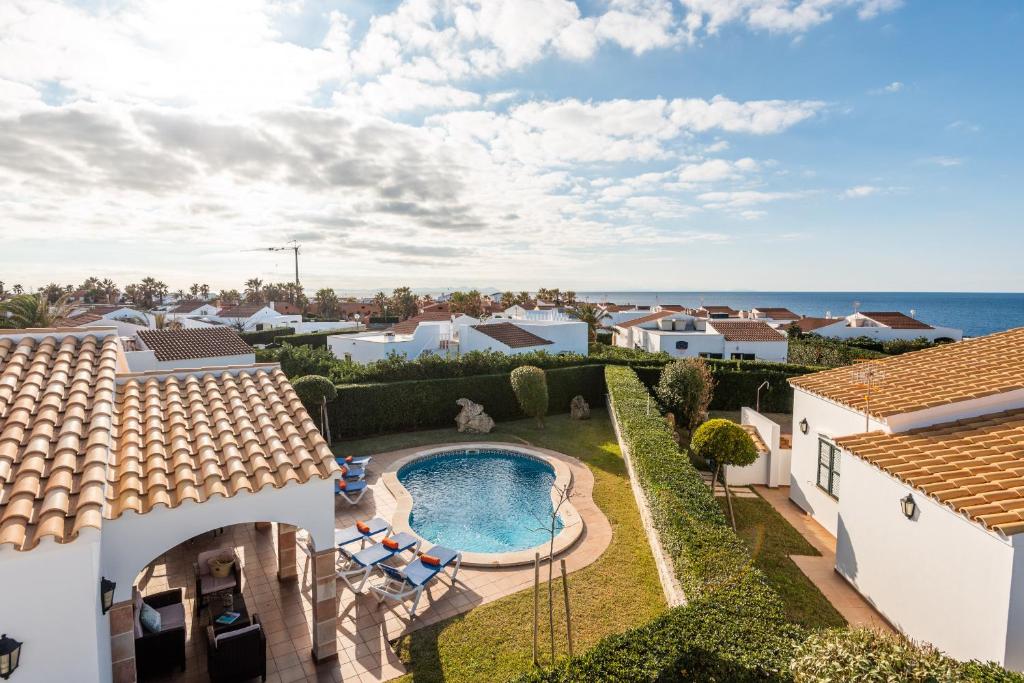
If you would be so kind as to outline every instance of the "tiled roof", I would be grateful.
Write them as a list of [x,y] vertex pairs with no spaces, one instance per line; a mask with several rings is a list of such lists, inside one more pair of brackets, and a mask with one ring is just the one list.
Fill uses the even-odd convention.
[[208,304],[208,302],[200,300],[190,300],[181,302],[171,309],[171,312],[176,313],[190,313]]
[[504,322],[499,323],[480,325],[473,325],[472,328],[512,348],[522,348],[553,344],[554,342],[545,339],[512,323]]
[[659,306],[663,311],[676,312],[680,312],[689,311],[689,309],[681,305],[666,305],[664,304]]
[[745,424],[741,426],[750,436],[755,446],[757,453],[768,453],[769,449],[761,437],[758,431],[754,425]]
[[184,376],[129,378],[118,390],[109,518],[116,518],[128,510],[143,514],[158,505],[174,508],[187,500],[202,502],[214,496],[230,497],[241,491],[257,492],[267,486],[279,488],[293,481],[303,483],[313,478],[328,479],[338,469],[332,454],[287,379],[279,368],[255,367],[247,370]]
[[1008,535],[1024,532],[1024,410],[1019,409],[893,434],[874,432],[835,439],[838,445],[987,528]]
[[256,313],[266,307],[266,304],[242,304],[235,306],[222,308],[217,314],[218,317],[233,318],[248,318]]
[[874,370],[869,413],[879,418],[1002,393],[1024,388],[1024,327],[1008,331],[895,356],[792,378],[790,385],[862,411],[865,406],[864,374],[869,368]]
[[755,307],[751,310],[756,310],[761,314],[775,320],[795,319],[799,319],[800,316],[787,308],[779,307],[769,307],[765,308],[759,307]]
[[60,543],[73,541],[84,527],[100,528],[102,523],[107,464],[113,414],[117,337],[54,335],[37,339],[0,336],[0,547],[8,543],[18,550],[31,550],[46,536]]
[[738,320],[722,320],[712,319],[708,321],[708,325],[721,334],[726,341],[755,342],[774,342],[785,341],[786,337],[762,321]]
[[398,334],[410,334],[414,333],[420,322],[442,322],[451,320],[451,313],[440,311],[429,311],[412,317],[393,326],[392,331]]
[[148,349],[153,350],[158,361],[169,361],[243,355],[254,353],[253,349],[233,330],[226,327],[213,327],[209,328],[195,328],[172,330],[142,330],[137,333]]
[[661,311],[655,313],[621,322],[615,324],[615,327],[626,328],[635,326],[654,321],[673,315],[673,311]]
[[72,315],[54,322],[57,327],[80,327],[89,325],[89,324],[104,320],[102,315],[91,313],[81,313],[76,315]]
[[811,332],[820,328],[834,324],[838,322],[844,322],[843,318],[827,318],[805,317],[795,321],[802,332],[807,333]]
[[865,312],[863,310],[860,314],[882,325],[895,329],[934,329],[932,326],[897,311],[879,312]]

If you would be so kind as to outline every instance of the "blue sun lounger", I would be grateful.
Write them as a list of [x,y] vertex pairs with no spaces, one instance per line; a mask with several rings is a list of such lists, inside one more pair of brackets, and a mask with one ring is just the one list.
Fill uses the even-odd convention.
[[[380,542],[359,551],[343,562],[339,562],[337,577],[343,579],[350,588],[357,593],[361,593],[374,568],[406,551],[410,551],[415,555],[419,548],[421,541],[407,532],[401,532]],[[390,548],[385,545],[385,541],[393,541],[396,547]]]
[[350,480],[358,480],[363,479],[365,475],[365,471],[363,467],[359,467],[343,464],[341,467],[344,478]]
[[[447,569],[451,569],[450,578],[453,587],[461,565],[462,553],[443,546],[434,546],[429,552],[422,555],[402,568],[397,568],[385,565],[377,565],[387,579],[381,587],[370,587],[378,596],[378,602],[388,599],[394,600],[405,608],[411,619],[415,619],[417,607],[424,590],[435,578]],[[424,562],[424,557],[432,558],[438,563]],[[413,598],[411,606],[406,606],[405,602],[409,597]]]
[[339,466],[344,466],[364,468],[367,467],[372,460],[372,456],[350,456],[346,457],[340,456],[336,456],[335,459]]
[[365,480],[351,481],[346,481],[336,480],[336,488],[335,495],[343,498],[351,505],[357,505],[368,489],[367,484]]
[[[349,558],[357,552],[345,547],[358,542],[360,551],[365,547],[366,541],[380,534],[387,534],[391,528],[390,522],[378,517],[341,529],[334,529],[334,540],[340,554],[339,560]],[[366,531],[360,530],[359,524],[363,525]]]

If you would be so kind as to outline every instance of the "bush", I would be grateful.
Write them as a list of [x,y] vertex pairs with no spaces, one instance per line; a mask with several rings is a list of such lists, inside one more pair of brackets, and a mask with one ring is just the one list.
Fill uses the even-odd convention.
[[798,340],[790,339],[788,346],[788,363],[804,364],[831,367],[837,367],[851,364],[857,360],[874,359],[886,356],[878,351],[859,347],[839,340],[822,338],[816,335],[808,335]]
[[276,336],[274,340],[275,344],[288,344],[294,346],[309,346],[321,348],[327,347],[327,336],[331,335],[346,334],[352,334],[365,332],[365,329],[361,329],[343,328],[345,329],[327,330],[309,333],[295,334],[284,334]]
[[314,407],[319,408],[324,400],[331,401],[337,399],[337,390],[327,377],[316,375],[306,375],[292,381],[292,385],[305,407],[310,410]]
[[257,344],[265,345],[274,343],[276,337],[283,335],[290,335],[295,333],[295,329],[290,327],[281,327],[272,329],[250,332],[242,332],[238,335],[250,345]]
[[683,358],[665,366],[661,374],[656,391],[658,397],[665,406],[674,412],[679,423],[691,431],[705,418],[712,399],[715,382],[708,366],[700,358]]
[[525,414],[536,419],[539,426],[543,427],[549,403],[549,395],[544,370],[533,366],[522,366],[512,371],[510,375],[511,386],[519,404]]
[[1006,671],[997,665],[977,662],[962,663],[947,656],[930,645],[918,645],[902,637],[862,628],[849,629],[829,629],[812,635],[799,645],[789,668],[797,683],[821,683],[840,680],[929,682],[934,681],[1024,681],[1024,676]]
[[741,467],[752,464],[757,458],[758,453],[751,437],[741,426],[730,420],[722,419],[711,419],[699,426],[693,434],[690,445],[696,455],[709,461],[713,460],[721,464]]

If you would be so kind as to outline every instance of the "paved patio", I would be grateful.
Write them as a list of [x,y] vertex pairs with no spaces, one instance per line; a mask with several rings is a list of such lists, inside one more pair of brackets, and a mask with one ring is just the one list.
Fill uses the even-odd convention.
[[778,512],[813,546],[820,552],[821,556],[791,555],[790,558],[818,588],[851,626],[863,626],[894,633],[892,626],[835,570],[835,559],[836,539],[810,516],[789,499],[789,486],[771,488],[755,485],[755,491]]
[[[421,601],[418,618],[412,622],[401,607],[389,602],[379,604],[372,595],[357,595],[339,580],[338,659],[317,665],[311,658],[311,573],[303,533],[299,532],[297,559],[298,580],[278,581],[277,534],[273,529],[243,524],[226,528],[222,534],[207,533],[175,547],[151,563],[139,577],[138,585],[143,594],[180,587],[185,589],[188,666],[184,674],[170,673],[163,681],[206,681],[205,624],[197,624],[192,567],[196,555],[204,550],[233,545],[243,565],[243,594],[249,611],[258,613],[268,638],[267,679],[270,683],[301,681],[385,681],[406,673],[389,642],[412,630],[443,620],[533,585],[533,565],[499,569],[462,567],[455,588],[445,578],[435,583]],[[594,562],[611,543],[611,526],[592,501],[593,475],[585,465],[560,453],[530,446],[571,466],[574,482],[573,503],[586,524],[580,539],[564,555],[570,573]],[[423,448],[414,448],[375,455],[368,474],[369,490],[357,506],[350,506],[343,500],[335,500],[335,519],[338,529],[375,516],[391,519],[396,503],[378,476],[389,464]]]

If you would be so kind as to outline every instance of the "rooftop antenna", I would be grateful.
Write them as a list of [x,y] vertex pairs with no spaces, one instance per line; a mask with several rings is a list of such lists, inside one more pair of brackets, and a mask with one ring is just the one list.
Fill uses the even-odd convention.
[[865,432],[870,432],[870,402],[872,389],[876,387],[885,377],[885,371],[876,364],[868,362],[854,371],[853,376],[858,382],[857,387],[865,390],[865,405],[864,409],[865,415]]
[[269,251],[288,251],[290,250],[294,252],[295,274],[295,285],[299,286],[300,282],[299,277],[299,269],[298,258],[301,245],[296,241],[292,240],[291,246],[277,247],[270,247],[265,249]]
[[857,313],[862,302],[854,300],[856,301],[853,301],[853,309],[854,313]]
[[910,317],[916,319],[916,310],[914,309],[910,309]]

